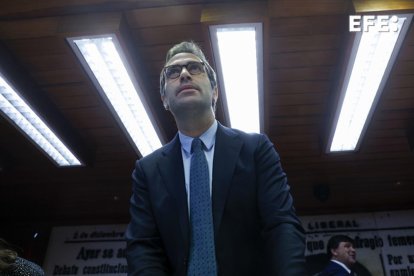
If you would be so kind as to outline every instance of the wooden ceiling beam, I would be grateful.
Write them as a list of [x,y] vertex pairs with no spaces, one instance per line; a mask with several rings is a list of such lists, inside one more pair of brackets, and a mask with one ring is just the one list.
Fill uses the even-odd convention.
[[17,20],[1,21],[0,28],[0,36],[3,40],[12,39],[34,38],[43,37],[53,36],[57,32],[58,28],[58,17],[49,17],[47,18],[41,18],[21,20]]
[[98,35],[112,33],[119,35],[121,34],[124,22],[122,13],[116,12],[109,13],[85,14],[78,15],[68,16],[59,17],[58,28],[55,34],[66,38],[71,36]]
[[269,16],[274,18],[281,17],[298,17],[303,16],[307,17],[309,16],[330,15],[347,14],[352,8],[352,3],[348,0],[316,0],[312,1],[304,0],[269,0]]
[[414,1],[410,0],[353,0],[353,3],[356,13],[366,13],[375,12],[398,11],[403,12],[406,11],[414,11]]
[[135,29],[154,27],[194,24],[200,23],[200,21],[202,10],[202,5],[182,5],[180,6],[176,6],[162,7],[142,9],[137,9],[127,12],[126,13],[127,20],[130,27]]
[[69,35],[74,36],[81,35],[100,34],[112,32],[120,32],[122,19],[122,13],[101,13],[97,14],[80,15],[57,17],[52,17],[29,19],[16,20],[2,21],[0,25],[0,38],[8,40],[34,38],[58,36],[64,37]]
[[119,0],[115,1],[101,0],[73,0],[69,1],[57,0],[40,0],[38,1],[17,1],[10,1],[0,9],[0,20],[4,19],[8,20],[12,19],[33,18],[38,17],[63,16],[77,14],[86,14],[108,12],[121,12],[127,10],[157,7],[178,5],[193,4],[194,0],[154,0],[150,1],[146,0]]
[[268,13],[268,3],[264,1],[258,2],[241,2],[236,5],[232,3],[214,4],[204,5],[201,16],[201,22],[206,24],[211,23],[217,23],[219,24],[224,23],[228,24],[234,22],[240,23],[256,21],[263,21],[267,17]]

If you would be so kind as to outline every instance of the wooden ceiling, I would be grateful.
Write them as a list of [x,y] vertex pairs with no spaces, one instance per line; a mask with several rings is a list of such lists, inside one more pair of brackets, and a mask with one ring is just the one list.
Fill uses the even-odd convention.
[[[129,218],[128,210],[131,191],[131,171],[138,156],[66,41],[66,37],[114,33],[120,38],[138,77],[142,80],[144,94],[167,141],[176,134],[176,127],[171,115],[163,109],[159,96],[158,78],[167,49],[181,40],[194,40],[202,46],[210,61],[214,61],[207,26],[218,23],[263,22],[264,35],[264,104],[265,132],[274,143],[281,156],[283,166],[288,176],[299,215],[348,212],[360,212],[414,208],[414,134],[408,135],[414,128],[414,27],[410,28],[358,152],[328,155],[324,151],[353,37],[348,31],[348,15],[367,12],[380,13],[391,8],[395,13],[414,12],[413,1],[290,0],[249,1],[143,0],[86,0],[64,1],[59,0],[17,1],[2,1],[0,12],[0,67],[2,72],[9,77],[31,104],[88,165],[80,168],[58,168],[4,118],[0,115],[0,219],[2,223],[33,222],[47,222],[52,224],[81,223],[127,223]],[[329,188],[329,198],[325,201],[318,200],[314,194],[315,186],[323,190]],[[219,102],[217,117],[224,125],[223,105]]]

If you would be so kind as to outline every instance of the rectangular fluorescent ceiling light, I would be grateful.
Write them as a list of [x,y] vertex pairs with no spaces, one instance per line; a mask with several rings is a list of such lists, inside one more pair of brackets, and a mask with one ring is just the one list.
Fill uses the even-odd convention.
[[121,124],[135,150],[145,156],[162,146],[159,136],[152,123],[146,108],[143,106],[146,104],[142,95],[142,91],[129,66],[123,53],[116,35],[105,35],[103,36],[97,36],[73,38],[69,38],[68,40],[80,60],[97,88],[100,92],[117,119]]
[[218,25],[210,26],[210,35],[212,42],[215,60],[220,86],[221,96],[228,109],[225,115],[230,123],[231,127],[239,129],[248,132],[255,132],[259,133],[263,124],[263,118],[260,112],[259,106],[263,106],[263,70],[262,25],[259,23],[251,23],[249,24],[240,24]]
[[0,109],[5,117],[10,121],[36,145],[52,160],[59,166],[78,166],[82,165],[81,163],[53,132],[24,100],[12,86],[2,73],[0,73]]
[[412,15],[400,15],[391,17],[390,22],[395,22],[394,26],[390,26],[389,31],[380,31],[375,27],[380,25],[376,22],[366,31],[361,27],[361,31],[356,33],[352,50],[344,80],[339,103],[336,113],[334,123],[334,128],[332,128],[328,145],[326,152],[353,151],[358,148],[369,121],[372,116],[376,104],[385,85],[412,18]]

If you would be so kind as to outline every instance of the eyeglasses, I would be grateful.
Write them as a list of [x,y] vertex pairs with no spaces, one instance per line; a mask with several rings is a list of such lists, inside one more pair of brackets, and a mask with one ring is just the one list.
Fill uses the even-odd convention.
[[184,66],[188,72],[192,75],[197,75],[205,72],[204,63],[205,62],[188,62],[187,64],[183,65],[172,65],[164,67],[164,72],[166,77],[171,80],[176,79],[180,76],[183,68]]

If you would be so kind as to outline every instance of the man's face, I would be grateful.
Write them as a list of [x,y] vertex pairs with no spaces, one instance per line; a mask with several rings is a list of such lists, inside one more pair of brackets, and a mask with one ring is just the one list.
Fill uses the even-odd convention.
[[356,261],[356,252],[351,242],[340,242],[337,248],[331,250],[333,258],[333,259],[338,261],[344,264],[348,267],[352,267],[352,266]]
[[[204,65],[202,71],[200,74],[191,74],[186,67],[182,68],[181,73],[177,78],[173,79],[166,78],[165,85],[165,94],[161,98],[165,107],[166,106],[176,116],[180,111],[188,109],[199,109],[212,108],[212,100],[217,101],[217,88],[212,88]],[[186,65],[190,62],[200,62],[200,59],[196,56],[190,53],[179,53],[172,57],[166,66],[177,65]]]

